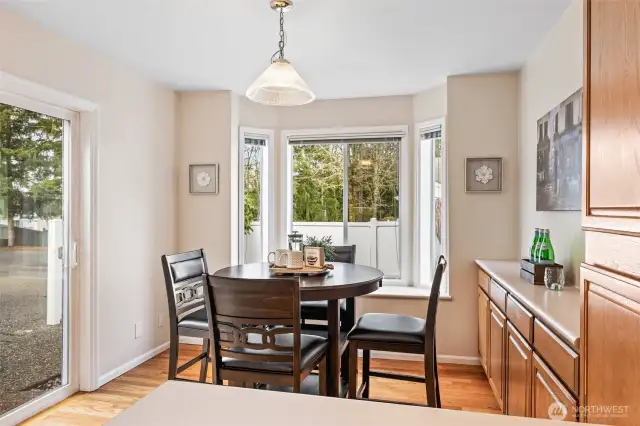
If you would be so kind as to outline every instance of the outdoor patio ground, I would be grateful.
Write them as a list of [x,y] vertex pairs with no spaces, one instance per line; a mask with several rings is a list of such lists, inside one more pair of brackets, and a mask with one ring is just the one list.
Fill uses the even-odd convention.
[[0,415],[58,386],[60,382],[62,351],[62,325],[46,325],[47,251],[45,247],[0,248]]

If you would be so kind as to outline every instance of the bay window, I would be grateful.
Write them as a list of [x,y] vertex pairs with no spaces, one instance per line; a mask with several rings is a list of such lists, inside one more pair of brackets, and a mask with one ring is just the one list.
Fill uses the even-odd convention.
[[286,138],[286,155],[289,175],[287,185],[287,230],[299,231],[306,237],[330,237],[333,245],[356,245],[356,263],[372,266],[382,270],[386,280],[399,280],[403,277],[401,255],[406,254],[401,248],[401,178],[400,173],[401,147],[406,131],[398,130],[372,134],[354,132],[329,135],[308,134],[289,134]]

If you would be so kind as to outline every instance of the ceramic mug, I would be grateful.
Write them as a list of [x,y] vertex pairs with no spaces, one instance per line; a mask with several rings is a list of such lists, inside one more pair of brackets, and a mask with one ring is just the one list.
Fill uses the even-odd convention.
[[[287,262],[289,250],[285,249],[278,249],[274,252],[270,252],[267,259],[269,263],[277,267],[287,268]],[[273,254],[273,260],[270,258]]]
[[289,251],[286,255],[286,269],[302,269],[304,265],[304,257],[302,251]]

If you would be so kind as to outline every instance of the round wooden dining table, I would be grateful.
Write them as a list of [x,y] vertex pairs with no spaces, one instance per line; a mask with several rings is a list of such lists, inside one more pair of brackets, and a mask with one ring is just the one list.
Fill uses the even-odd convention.
[[[327,378],[327,395],[337,397],[340,393],[340,360],[341,356],[340,321],[340,311],[339,300],[353,298],[371,293],[377,290],[383,277],[383,272],[373,267],[348,263],[332,262],[334,269],[325,275],[313,276],[300,276],[300,301],[317,301],[324,300],[328,301],[327,315],[328,329]],[[222,278],[245,279],[265,279],[278,278],[269,269],[269,263],[249,263],[225,268],[217,271],[212,275]]]

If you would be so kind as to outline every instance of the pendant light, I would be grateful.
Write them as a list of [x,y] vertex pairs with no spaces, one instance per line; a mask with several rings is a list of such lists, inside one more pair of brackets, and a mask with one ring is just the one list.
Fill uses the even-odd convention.
[[278,51],[272,56],[271,64],[247,90],[246,95],[252,101],[263,104],[278,106],[294,106],[303,105],[311,102],[316,98],[306,83],[295,70],[288,60],[284,56],[285,39],[284,24],[284,13],[290,10],[293,6],[293,0],[270,0],[271,9],[280,13],[280,38]]

